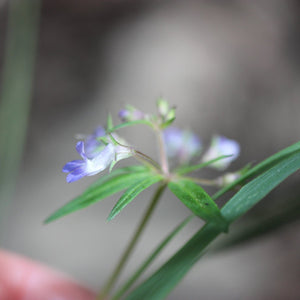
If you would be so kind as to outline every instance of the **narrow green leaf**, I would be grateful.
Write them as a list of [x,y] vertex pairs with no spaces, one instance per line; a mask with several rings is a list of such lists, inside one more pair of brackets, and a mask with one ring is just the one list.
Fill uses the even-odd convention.
[[172,118],[168,120],[162,124],[161,128],[164,129],[169,126],[175,121],[175,117]]
[[156,248],[150,255],[141,265],[129,280],[116,292],[115,296],[112,297],[112,300],[115,300],[120,299],[121,296],[130,289],[130,288],[136,281],[139,277],[154,260],[169,243],[187,224],[193,217],[194,216],[189,216],[184,220],[166,237]]
[[226,203],[222,209],[222,214],[228,222],[232,222],[237,219],[244,214],[249,210],[259,201],[264,197],[274,188],[281,182],[290,175],[299,169],[300,165],[300,152],[296,152],[273,167],[258,177],[254,179],[246,185],[238,192]]
[[[198,231],[172,258],[128,296],[126,300],[157,300],[164,299],[183,277],[187,272],[199,259],[203,254],[206,247],[221,233],[220,228],[210,221]],[[228,221],[233,222],[247,211],[286,178],[300,168],[300,150],[289,152],[292,149],[290,147],[277,154],[277,163],[269,159],[260,164],[264,168],[272,166],[261,175],[244,186],[239,192],[234,195],[221,211],[221,212]],[[293,145],[299,147],[300,143]],[[285,157],[281,157],[284,152]]]
[[89,186],[84,193],[88,193],[89,191],[94,189],[96,187],[101,185],[105,182],[121,174],[134,173],[147,172],[149,173],[150,172],[150,168],[148,166],[142,165],[132,165],[134,166],[129,166],[112,170],[112,171],[102,176],[96,181]]
[[213,163],[225,158],[233,156],[231,155],[224,155],[219,157],[218,157],[214,159],[210,160],[206,162],[191,166],[184,166],[177,169],[176,168],[176,173],[180,175],[195,171],[205,167]]
[[273,212],[273,207],[270,213],[259,217],[254,217],[244,224],[245,223],[239,224],[234,228],[235,230],[225,239],[212,250],[215,252],[228,249],[232,247],[247,243],[255,239],[263,236],[273,232],[278,229],[283,227],[283,226],[291,224],[292,222],[299,221],[300,217],[300,207],[299,196],[292,201],[288,201],[284,207],[281,203]]
[[122,190],[126,189],[135,183],[140,181],[141,179],[153,176],[151,172],[147,172],[127,173],[122,173],[118,175],[111,177],[108,175],[102,184],[93,186],[93,188],[88,188],[81,196],[77,197],[59,209],[51,215],[45,220],[45,223],[48,223],[80,209],[84,208],[105,198],[109,196]]
[[148,176],[135,183],[126,190],[126,191],[121,197],[112,210],[108,217],[108,220],[112,220],[116,215],[120,213],[122,209],[126,206],[139,194],[144,190],[163,179],[163,177],[159,175],[151,175],[153,176]]
[[188,243],[181,249],[165,264],[157,271],[134,290],[124,299],[129,300],[160,300],[165,298],[184,276],[187,272],[198,260],[202,256],[202,251],[211,241],[217,237],[221,230],[213,223],[208,223],[202,227],[201,231],[188,241]]
[[226,231],[227,229],[227,224],[222,216],[218,207],[208,194],[204,190],[203,188],[196,184],[192,181],[185,179],[178,179],[175,181],[169,182],[168,186],[173,193],[196,215],[206,221],[214,222],[220,226]]
[[269,157],[257,165],[252,168],[238,179],[232,183],[220,190],[215,194],[211,197],[215,200],[216,199],[237,185],[244,183],[245,181],[258,175],[263,173],[265,171],[278,163],[292,154],[298,151],[300,151],[300,142],[298,142],[284,149]]

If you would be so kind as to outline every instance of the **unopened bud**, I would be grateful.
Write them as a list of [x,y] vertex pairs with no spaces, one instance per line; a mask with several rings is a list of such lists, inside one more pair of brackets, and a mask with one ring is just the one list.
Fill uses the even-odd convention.
[[167,101],[161,98],[157,100],[157,107],[160,115],[164,117],[168,114],[169,110],[169,105]]

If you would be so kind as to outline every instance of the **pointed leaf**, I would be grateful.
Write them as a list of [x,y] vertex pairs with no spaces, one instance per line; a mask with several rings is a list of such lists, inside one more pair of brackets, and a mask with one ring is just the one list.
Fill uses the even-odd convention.
[[106,174],[102,176],[96,181],[89,186],[84,193],[88,193],[89,191],[94,189],[96,187],[101,185],[105,182],[121,174],[135,173],[146,172],[148,173],[152,171],[151,170],[148,166],[142,165],[134,165],[132,166],[131,166],[115,169],[109,173]]
[[161,128],[164,129],[169,126],[175,121],[175,117],[174,117],[170,119],[165,122],[161,125]]
[[222,216],[218,207],[208,194],[204,190],[203,188],[191,181],[187,179],[178,179],[169,183],[168,186],[173,193],[196,215],[206,221],[211,221],[215,223],[220,225],[226,232],[227,224]]
[[254,179],[243,187],[226,203],[222,209],[222,214],[227,221],[232,222],[237,219],[244,214],[249,210],[260,200],[264,197],[274,188],[286,178],[300,168],[300,152],[291,155],[258,177]]
[[110,177],[109,174],[101,185],[95,185],[91,188],[88,188],[83,194],[76,198],[71,201],[59,209],[46,219],[44,223],[48,223],[73,212],[86,207],[103,199],[109,196],[122,190],[126,189],[131,186],[136,182],[138,182],[143,179],[153,175],[149,170],[145,172],[129,173],[122,173],[118,175],[112,176],[112,172]]
[[[201,257],[204,253],[205,248],[221,233],[220,229],[214,223],[209,222],[198,231],[172,258],[129,295],[125,300],[160,300],[165,298],[184,276],[188,271]],[[294,149],[300,146],[300,142],[274,155],[277,161],[269,158],[260,164],[262,169],[266,172],[250,182],[234,195],[221,211],[228,221],[233,222],[242,215],[286,178],[300,168],[300,151]]]
[[138,182],[135,182],[134,185],[130,186],[122,196],[117,203],[111,212],[108,218],[108,220],[112,220],[116,215],[120,213],[123,208],[128,204],[140,193],[152,185],[162,180],[163,178],[162,176],[158,175],[153,175],[151,176],[147,176],[146,180],[145,178],[144,178]]
[[195,165],[189,166],[185,166],[181,167],[176,170],[176,173],[181,175],[184,174],[198,170],[207,166],[222,159],[227,158],[233,156],[231,155],[223,155],[221,156],[216,158],[203,163],[202,163]]
[[245,181],[258,175],[280,162],[294,153],[298,152],[300,149],[300,142],[298,142],[284,149],[269,157],[249,170],[249,171],[244,174],[238,179],[232,183],[226,186],[220,190],[215,194],[211,197],[215,200],[225,193],[233,188],[237,185],[244,183]]

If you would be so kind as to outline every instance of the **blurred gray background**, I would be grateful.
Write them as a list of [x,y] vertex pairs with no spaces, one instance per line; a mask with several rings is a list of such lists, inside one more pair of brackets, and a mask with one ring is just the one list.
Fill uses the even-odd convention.
[[[250,161],[254,163],[299,140],[300,114],[299,2],[295,1],[266,0],[206,1],[148,1],[44,0],[41,15],[33,98],[26,144],[15,193],[7,211],[5,225],[0,228],[1,247],[20,253],[60,269],[94,289],[103,283],[130,236],[148,202],[153,190],[144,192],[114,220],[108,223],[106,218],[117,199],[113,197],[48,225],[41,224],[48,215],[84,190],[95,178],[87,178],[68,185],[60,168],[68,161],[77,158],[74,136],[78,133],[88,134],[100,124],[105,124],[107,113],[111,112],[117,123],[117,112],[127,104],[131,104],[146,112],[155,112],[155,100],[162,95],[177,107],[177,126],[193,129],[207,146],[212,135],[218,133],[239,141],[242,149],[240,159],[232,165],[231,170],[238,169]],[[299,299],[299,252],[300,248],[299,221],[238,247],[208,256],[197,264],[167,299],[173,300],[254,299]],[[190,213],[172,194],[166,193],[151,222],[124,275],[129,274],[134,268],[176,224]],[[284,207],[286,198],[300,196],[298,172],[286,181],[252,212],[252,217],[264,214],[276,203]],[[125,137],[148,154],[155,156],[156,147],[148,130],[142,127],[123,131]],[[154,265],[152,271],[186,241],[201,225],[201,221],[194,220],[170,245]],[[7,5],[3,0],[0,5],[0,58],[2,67]]]

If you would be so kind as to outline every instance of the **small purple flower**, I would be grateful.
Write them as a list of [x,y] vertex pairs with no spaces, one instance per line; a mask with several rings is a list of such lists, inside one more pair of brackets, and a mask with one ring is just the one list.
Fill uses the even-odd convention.
[[105,129],[102,127],[100,126],[96,128],[96,129],[93,133],[93,134],[87,137],[84,144],[85,144],[85,153],[88,158],[92,158],[98,155],[100,149],[103,149],[105,145],[104,144],[99,138],[104,137],[106,134]]
[[127,109],[124,109],[120,110],[118,115],[121,120],[121,121],[125,122],[129,119],[131,114],[130,113]]
[[141,120],[145,118],[145,114],[139,110],[131,106],[127,106],[127,108],[120,111],[119,113],[119,117],[122,121],[123,122],[128,122],[132,121]]
[[196,135],[189,131],[185,130],[181,130],[175,127],[169,127],[163,131],[163,136],[164,140],[168,157],[173,158],[178,158],[181,163],[185,163],[189,161],[192,157],[200,152],[201,148],[201,141]]
[[108,167],[112,162],[114,160],[115,154],[114,146],[112,144],[108,144],[102,151],[92,158],[88,158],[85,151],[85,145],[83,141],[79,141],[76,146],[77,151],[84,160],[74,160],[66,164],[63,168],[63,172],[69,173],[66,178],[67,182],[72,182],[80,179],[85,176],[91,176],[96,174],[102,171]]
[[[116,162],[122,159],[132,156],[132,153],[129,147],[119,145],[114,143],[114,142],[109,136],[105,136],[105,131],[101,126],[95,130],[93,134],[88,137],[85,141],[86,142],[80,141],[76,144],[76,149],[82,158],[82,160],[74,160],[69,162],[63,167],[62,172],[69,173],[66,178],[67,182],[72,182],[80,179],[86,176],[91,176],[99,173],[105,169],[110,166],[112,167]],[[100,137],[105,137],[107,141],[107,144],[101,141]],[[113,135],[113,138],[118,141],[120,140],[117,135]],[[124,144],[124,141],[121,142]]]
[[231,157],[225,158],[211,164],[208,166],[221,170],[223,170],[229,166],[231,162],[237,158],[240,152],[240,147],[238,143],[234,140],[228,139],[226,137],[222,136],[214,136],[212,140],[210,148],[207,151],[204,155],[202,159],[203,162],[206,162],[221,156],[226,155],[232,155]]

